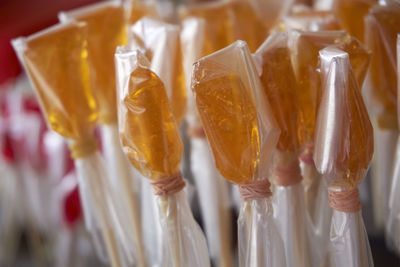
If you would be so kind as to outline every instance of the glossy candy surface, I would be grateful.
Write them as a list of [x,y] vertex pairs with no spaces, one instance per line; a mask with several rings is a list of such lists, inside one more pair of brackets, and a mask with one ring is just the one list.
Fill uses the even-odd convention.
[[91,91],[88,59],[87,42],[87,28],[85,24],[73,22],[65,25],[53,27],[42,32],[21,40],[23,47],[21,53],[24,65],[37,93],[47,120],[49,127],[64,137],[76,140],[82,140],[91,134],[98,117],[98,113],[95,100]]
[[195,93],[196,102],[202,123],[212,149],[217,168],[225,178],[235,183],[248,183],[256,179],[267,177],[269,168],[270,159],[279,136],[279,131],[266,98],[262,93],[261,85],[256,73],[250,52],[244,42],[239,41],[207,57],[201,59],[194,65],[192,81],[192,88]]
[[[126,67],[125,63],[119,63],[118,53],[116,54],[119,84],[119,120],[120,136],[123,149],[131,163],[145,176],[155,180],[164,178],[168,178],[178,173],[183,150],[183,146],[178,131],[176,124],[171,111],[164,85],[158,76],[150,70],[148,62],[140,52],[135,51],[135,53],[128,55],[134,63]],[[121,58],[125,56],[120,53]]]

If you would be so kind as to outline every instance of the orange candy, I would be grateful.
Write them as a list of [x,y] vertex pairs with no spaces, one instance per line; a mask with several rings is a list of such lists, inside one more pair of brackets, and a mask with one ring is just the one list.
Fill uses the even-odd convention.
[[[179,172],[180,161],[183,153],[183,147],[176,124],[171,111],[164,85],[158,76],[153,73],[148,67],[148,63],[138,64],[129,75],[126,88],[120,88],[119,96],[120,102],[120,136],[123,149],[131,163],[145,176],[154,180],[171,177]],[[139,60],[143,61],[144,56],[138,54]]]
[[60,14],[61,19],[65,18],[69,18],[88,23],[88,48],[90,56],[90,61],[92,85],[98,101],[100,110],[100,120],[104,123],[111,123],[116,121],[117,116],[115,78],[114,55],[116,47],[127,43],[126,30],[124,15],[124,11],[121,5],[111,2],[109,3],[105,2],[88,7]]
[[22,40],[24,47],[22,58],[28,74],[35,88],[44,111],[50,128],[67,138],[77,141],[83,141],[92,134],[98,115],[96,103],[91,91],[88,58],[87,41],[87,28],[85,24],[73,22],[65,25],[56,26]]

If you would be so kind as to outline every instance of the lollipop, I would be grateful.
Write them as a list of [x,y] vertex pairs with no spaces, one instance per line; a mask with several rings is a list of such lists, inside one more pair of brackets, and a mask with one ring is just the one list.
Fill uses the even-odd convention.
[[13,41],[14,47],[26,70],[39,99],[49,127],[68,140],[72,156],[75,160],[83,203],[87,227],[92,233],[96,227],[100,228],[107,247],[112,266],[121,266],[121,261],[117,249],[117,242],[121,242],[126,245],[119,217],[114,216],[116,210],[113,192],[109,188],[109,182],[104,174],[103,165],[93,134],[93,130],[99,113],[91,89],[89,71],[87,40],[87,26],[83,23],[70,22],[64,25],[57,25],[26,38],[21,38]]
[[291,30],[317,31],[326,30],[339,30],[340,28],[339,22],[331,11],[319,10],[305,9],[293,10],[290,14],[289,14],[282,18],[286,29]]
[[270,199],[271,193],[268,180],[272,155],[279,136],[279,131],[267,100],[263,94],[249,50],[245,42],[237,41],[231,45],[206,57],[202,58],[194,64],[192,80],[192,88],[195,93],[197,108],[212,151],[217,169],[229,181],[239,185],[243,201],[238,221],[239,227],[239,260],[240,266],[284,266],[284,260],[281,240],[273,221]]
[[150,70],[150,65],[146,58],[138,51],[133,51],[121,46],[115,55],[118,78],[118,91],[119,125],[120,137],[123,149],[129,160],[142,174],[150,179],[159,203],[161,222],[164,230],[163,247],[164,253],[159,266],[209,266],[209,260],[206,243],[203,234],[194,220],[188,205],[187,200],[182,191],[185,184],[179,171],[180,161],[182,157],[183,147],[169,103],[164,84],[158,76]]
[[286,262],[289,266],[310,266],[311,262],[308,237],[306,236],[307,230],[306,211],[304,201],[304,193],[302,184],[300,183],[302,179],[297,156],[299,149],[299,144],[297,134],[297,122],[298,106],[297,93],[298,93],[295,74],[291,62],[291,54],[288,45],[288,38],[287,33],[279,33],[271,35],[255,53],[255,58],[261,70],[261,83],[266,96],[271,104],[271,109],[273,114],[276,119],[281,130],[281,134],[277,145],[276,164],[273,171],[273,180],[275,184],[276,199],[276,216],[278,220],[285,246]]
[[314,159],[317,169],[327,178],[330,205],[333,209],[330,238],[331,254],[332,266],[373,266],[372,259],[367,236],[361,215],[361,204],[358,198],[358,185],[365,176],[373,153],[373,129],[355,76],[352,70],[348,54],[336,48],[329,47],[320,51],[321,69],[321,78],[324,89],[318,114],[315,143]]
[[126,27],[124,17],[124,11],[120,1],[108,1],[108,2],[96,4],[68,12],[62,12],[59,16],[61,21],[75,20],[79,21],[86,22],[88,26],[88,49],[90,56],[89,62],[92,85],[96,93],[100,114],[99,121],[102,127],[102,139],[104,143],[104,152],[106,160],[109,174],[115,188],[122,193],[118,196],[122,198],[120,202],[123,206],[124,212],[120,216],[124,217],[126,222],[125,228],[128,229],[128,237],[131,243],[127,249],[130,250],[131,255],[136,256],[137,263],[141,266],[146,266],[140,221],[139,198],[138,193],[131,188],[135,188],[135,177],[132,175],[129,164],[122,152],[118,136],[117,123],[116,92],[116,86],[114,62],[114,53],[117,46],[122,45],[126,43]]
[[368,46],[373,52],[369,74],[370,88],[370,104],[371,110],[375,118],[376,128],[376,141],[377,147],[374,166],[376,171],[372,179],[373,185],[373,190],[374,210],[376,210],[375,223],[382,228],[387,218],[388,200],[389,194],[395,154],[398,135],[397,112],[397,88],[396,55],[396,39],[400,29],[400,3],[396,1],[383,1],[386,5],[377,5],[372,8],[366,18],[365,33],[366,31],[365,40]]
[[148,18],[143,18],[130,28],[130,32],[131,46],[142,51],[151,62],[151,69],[163,80],[171,106],[173,114],[178,125],[179,125],[186,111],[186,89],[185,78],[183,69],[182,54],[179,33],[179,27],[156,20]]
[[339,1],[334,1],[333,6],[333,11],[336,16],[339,20],[343,30],[344,29],[350,33],[350,35],[355,37],[362,42],[364,42],[364,18],[368,13],[369,9],[376,3],[374,0],[337,0]]

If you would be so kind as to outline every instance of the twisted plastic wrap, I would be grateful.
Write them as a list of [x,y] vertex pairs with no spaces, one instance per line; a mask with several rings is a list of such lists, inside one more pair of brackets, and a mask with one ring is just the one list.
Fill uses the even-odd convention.
[[95,4],[67,12],[62,12],[58,15],[62,22],[73,20],[84,22],[88,24],[87,48],[90,55],[89,59],[91,76],[92,87],[99,105],[100,115],[100,122],[103,124],[108,124],[116,122],[117,118],[115,79],[114,54],[116,47],[127,43],[125,21],[123,8],[120,0],[114,0]]
[[340,28],[339,22],[331,11],[324,11],[318,10],[306,9],[304,10],[294,11],[283,18],[284,25],[287,30],[297,30],[310,31],[333,30],[339,30]]
[[[137,50],[133,51],[126,47],[119,47],[115,55],[118,83],[119,129],[121,142],[125,153],[133,165],[145,176],[154,181],[166,180],[176,176],[179,172],[180,160],[182,156],[182,143],[171,110],[165,88],[160,78],[150,70],[150,64],[143,54]],[[162,240],[163,254],[159,262],[160,266],[199,266],[209,266],[209,259],[206,242],[203,234],[194,219],[188,206],[186,198],[181,191],[176,193],[157,196],[157,200],[161,215],[160,220],[164,231]]]
[[173,114],[178,125],[179,125],[186,111],[186,84],[182,60],[182,55],[180,39],[180,30],[178,26],[145,17],[141,19],[134,25],[130,29],[130,44],[133,48],[141,50],[151,62],[151,68],[161,79],[165,86]]
[[[192,78],[192,88],[195,93],[196,103],[215,161],[218,170],[226,179],[239,185],[248,184],[265,179],[269,176],[271,160],[274,149],[279,137],[279,130],[268,101],[263,93],[250,52],[245,42],[237,40],[235,43],[206,57],[202,58],[194,64]],[[268,196],[265,196],[261,199],[246,199],[242,204],[239,223],[239,258],[240,266],[275,266],[266,264],[277,264],[276,266],[285,266],[285,260],[282,253],[275,254],[274,250],[282,248],[282,242],[274,227]]]
[[[318,114],[314,155],[314,160],[317,168],[328,181],[330,198],[330,204],[334,209],[332,217],[330,239],[330,259],[332,266],[373,266],[368,240],[361,216],[357,187],[366,174],[373,152],[373,130],[354,74],[351,67],[348,54],[334,47],[328,47],[320,51],[321,71],[321,78],[324,90]],[[354,195],[353,199],[340,199],[336,197],[331,199],[334,194],[349,194]]]
[[127,0],[129,1],[125,1],[125,8],[127,16],[128,24],[129,26],[134,24],[139,20],[144,17],[158,18],[157,6],[156,6],[155,2],[151,1],[133,0]]
[[387,1],[386,5],[377,5],[371,8],[366,20],[366,33],[365,40],[368,46],[373,52],[371,63],[370,74],[372,95],[376,101],[373,102],[376,106],[374,111],[378,116],[378,127],[386,129],[396,129],[397,125],[396,112],[397,95],[396,51],[396,42],[397,34],[400,30],[400,3],[397,1]]

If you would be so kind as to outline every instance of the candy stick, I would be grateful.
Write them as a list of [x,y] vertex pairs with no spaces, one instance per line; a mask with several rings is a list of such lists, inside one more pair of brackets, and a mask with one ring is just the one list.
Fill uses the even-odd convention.
[[239,260],[240,266],[285,266],[284,254],[276,252],[282,249],[282,242],[273,222],[272,213],[269,208],[271,192],[268,178],[270,170],[270,162],[279,134],[279,130],[273,117],[267,100],[262,93],[260,81],[257,76],[250,52],[245,42],[237,41],[231,45],[199,60],[194,65],[192,79],[192,88],[195,93],[196,103],[203,126],[212,150],[216,166],[219,171],[226,179],[239,185],[243,202],[238,221],[239,231]]
[[320,51],[321,69],[321,78],[324,89],[318,114],[316,126],[316,133],[314,159],[316,166],[328,182],[329,203],[333,210],[330,239],[330,258],[332,266],[373,266],[373,262],[366,232],[361,215],[361,204],[358,198],[358,185],[365,176],[373,153],[373,129],[355,76],[352,70],[348,54],[334,47],[329,47]]
[[132,165],[136,167],[142,174],[151,179],[151,183],[158,200],[161,216],[161,223],[164,228],[163,249],[163,256],[159,263],[162,266],[209,266],[209,261],[205,239],[194,219],[188,206],[187,200],[181,191],[185,185],[179,171],[179,166],[183,151],[183,147],[169,103],[164,84],[158,76],[150,70],[150,64],[143,54],[136,50],[131,50],[126,47],[120,47],[115,54],[118,83],[118,95],[119,125],[120,137],[123,148]]
[[81,191],[82,199],[88,198],[93,205],[93,213],[109,248],[108,253],[113,260],[114,266],[120,266],[115,252],[112,238],[105,238],[110,235],[110,227],[112,227],[113,238],[122,228],[118,217],[114,216],[115,206],[110,194],[104,190],[107,180],[101,168],[102,164],[92,132],[98,115],[94,99],[90,89],[86,42],[87,38],[87,24],[71,22],[63,25],[57,25],[26,38],[21,38],[13,41],[14,48],[26,69],[31,82],[38,96],[49,127],[56,131],[69,141],[72,155],[76,163],[80,181],[84,180],[89,186],[85,192]]
[[[209,247],[211,259],[219,266],[224,267],[228,267],[232,266],[231,240],[231,229],[230,224],[231,220],[230,207],[230,203],[228,191],[228,185],[217,172],[207,140],[196,110],[193,93],[191,91],[187,93],[188,105],[188,111],[186,115],[186,120],[188,124],[188,132],[191,147],[190,164],[196,186],[198,190],[201,211],[205,226],[205,231]],[[205,23],[203,19],[189,18],[182,22],[181,40],[185,73],[187,88],[190,89],[192,67],[193,63],[201,57],[205,31]]]
[[125,229],[129,231],[127,237],[130,243],[126,249],[133,255],[139,266],[147,266],[142,237],[139,204],[139,198],[136,179],[132,173],[131,168],[125,156],[122,151],[118,135],[115,80],[114,53],[117,46],[126,44],[126,27],[124,17],[124,12],[121,1],[108,1],[108,2],[96,4],[71,11],[59,13],[60,21],[76,20],[88,23],[88,50],[90,55],[89,59],[93,84],[93,88],[95,89],[100,111],[99,121],[101,125],[102,134],[102,138],[104,145],[104,153],[108,168],[109,176],[112,180],[112,184],[119,192],[122,199],[122,207],[119,211],[121,217],[125,222]]
[[[384,5],[379,4],[370,9],[369,13],[365,19],[365,40],[368,46],[373,52],[370,71],[370,101],[371,111],[374,115],[377,132],[376,138],[376,155],[374,164],[377,168],[376,173],[372,179],[374,191],[373,190],[374,210],[378,213],[374,216],[378,227],[382,227],[388,215],[387,213],[392,173],[394,168],[393,161],[396,151],[394,151],[398,130],[397,120],[396,116],[397,102],[396,41],[397,35],[400,30],[400,6],[398,2],[394,1],[384,1]],[[384,137],[382,140],[377,138]]]

